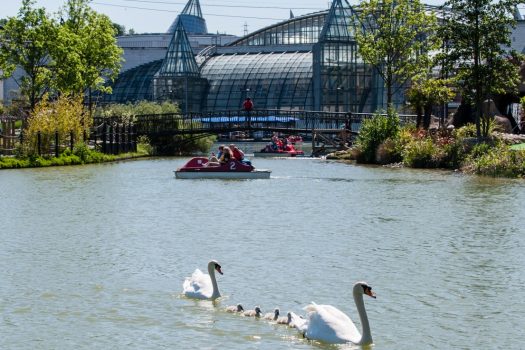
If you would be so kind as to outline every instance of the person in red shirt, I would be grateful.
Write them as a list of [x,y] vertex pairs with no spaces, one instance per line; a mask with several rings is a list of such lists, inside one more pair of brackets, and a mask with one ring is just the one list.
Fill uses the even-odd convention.
[[247,112],[249,112],[253,110],[254,105],[251,99],[252,98],[247,97],[243,103],[242,108]]
[[230,149],[232,152],[233,158],[239,161],[242,161],[244,158],[244,154],[240,149],[235,146],[235,144],[230,144]]

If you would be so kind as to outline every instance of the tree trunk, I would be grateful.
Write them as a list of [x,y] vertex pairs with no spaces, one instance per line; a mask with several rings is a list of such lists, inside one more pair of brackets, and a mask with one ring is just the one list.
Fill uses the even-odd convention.
[[427,104],[424,108],[423,129],[428,130],[430,126],[431,118],[432,106],[431,104]]

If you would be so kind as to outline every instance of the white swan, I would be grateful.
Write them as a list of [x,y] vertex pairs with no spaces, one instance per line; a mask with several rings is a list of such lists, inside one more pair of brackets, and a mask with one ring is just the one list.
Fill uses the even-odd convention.
[[257,306],[252,310],[250,310],[244,311],[243,315],[246,316],[251,317],[255,317],[257,318],[261,317],[261,310],[259,306]]
[[186,297],[200,299],[206,299],[213,300],[220,297],[220,294],[215,275],[215,270],[222,275],[221,266],[217,261],[213,260],[208,263],[208,270],[209,274],[204,274],[198,269],[195,270],[191,277],[186,278],[183,284],[183,292]]
[[268,313],[265,314],[263,318],[264,319],[268,320],[272,320],[276,321],[278,319],[280,312],[278,308],[276,308],[275,307],[274,312]]
[[330,305],[318,305],[314,303],[308,305],[303,309],[307,311],[307,319],[302,319],[293,313],[292,318],[292,322],[305,337],[312,340],[317,340],[328,343],[346,343],[350,342],[359,345],[367,345],[373,343],[368,319],[364,305],[363,296],[365,294],[374,298],[376,297],[371,288],[366,282],[357,282],[353,288],[353,295],[363,329],[361,335],[352,321],[348,316],[338,309]]
[[243,306],[240,304],[236,304],[238,305],[233,305],[226,307],[226,312],[236,313],[239,312],[243,312],[244,310]]

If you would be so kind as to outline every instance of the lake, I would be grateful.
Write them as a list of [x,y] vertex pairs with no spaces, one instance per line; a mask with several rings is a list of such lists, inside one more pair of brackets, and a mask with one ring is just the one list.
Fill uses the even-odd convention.
[[[351,290],[355,281],[366,280],[377,294],[377,300],[364,297],[376,350],[395,349],[524,349],[525,320],[525,240],[524,219],[525,187],[524,181],[473,177],[450,172],[358,166],[316,159],[252,159],[255,167],[273,169],[270,180],[175,180],[173,171],[189,158],[157,158],[88,166],[0,171],[0,349],[293,349],[356,348],[349,345],[333,347],[305,340],[294,329],[225,312],[224,307],[240,303],[247,309],[259,304],[265,313],[279,307],[283,315],[289,310],[300,314],[308,303],[332,304],[347,313],[361,329]],[[211,258],[220,261],[224,275],[217,278],[223,297],[216,302],[190,300],[181,296],[183,280],[197,268],[204,271]]]

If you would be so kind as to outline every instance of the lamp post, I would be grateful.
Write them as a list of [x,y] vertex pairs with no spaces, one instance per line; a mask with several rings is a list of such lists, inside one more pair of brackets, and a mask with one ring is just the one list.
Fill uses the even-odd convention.
[[344,89],[343,87],[339,86],[336,89],[336,112],[340,112],[339,103],[339,97],[340,91],[343,91]]

